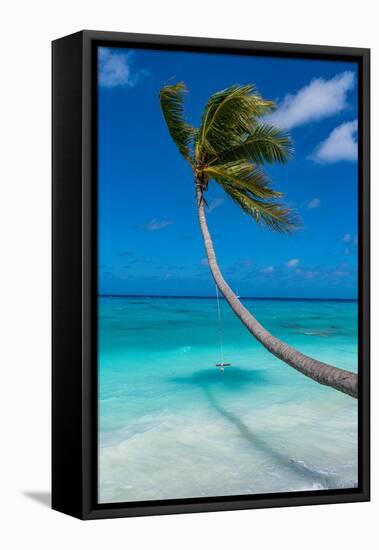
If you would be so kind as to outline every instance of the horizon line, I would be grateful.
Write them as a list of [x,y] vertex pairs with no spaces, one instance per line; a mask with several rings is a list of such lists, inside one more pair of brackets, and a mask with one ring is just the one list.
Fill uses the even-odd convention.
[[[98,293],[97,297],[130,298],[169,298],[176,299],[174,298],[187,299],[216,299],[216,296],[178,295],[165,295],[143,294],[129,294],[109,293],[111,294]],[[358,298],[328,298],[306,297],[268,297],[246,296],[240,296],[241,299],[267,300],[290,301],[330,301],[353,302],[358,302]],[[221,299],[225,298],[221,295],[219,295]]]

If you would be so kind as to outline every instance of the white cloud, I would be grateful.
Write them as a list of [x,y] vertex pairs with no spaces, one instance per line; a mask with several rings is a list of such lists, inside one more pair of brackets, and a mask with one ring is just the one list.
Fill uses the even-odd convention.
[[126,50],[101,47],[99,50],[98,71],[99,77],[99,85],[105,87],[113,88],[117,87],[134,86],[136,83],[141,71],[132,75],[130,68],[130,59],[131,53]]
[[319,207],[321,203],[321,200],[318,198],[313,198],[307,203],[307,207],[310,209],[314,209]]
[[320,272],[316,270],[308,270],[304,272],[305,277],[308,279],[312,279],[318,277],[320,274]]
[[358,126],[357,120],[352,120],[354,121],[344,123],[334,129],[326,139],[317,146],[310,158],[316,162],[323,163],[332,163],[340,161],[353,161],[357,160],[358,152],[356,137]]
[[355,74],[351,71],[345,71],[328,80],[321,78],[315,78],[306,86],[302,88],[295,94],[287,94],[284,98],[276,112],[268,117],[269,122],[283,128],[290,129],[312,121],[320,120],[340,112],[347,106],[347,92],[353,88],[355,79]]
[[291,268],[294,267],[298,266],[298,265],[300,261],[298,258],[294,258],[294,259],[289,260],[286,265]]
[[174,222],[169,220],[165,220],[159,221],[155,219],[151,220],[145,224],[140,225],[139,227],[146,230],[154,231],[158,230],[163,229],[163,228],[173,224]]
[[272,266],[270,266],[263,268],[261,270],[260,269],[261,273],[268,274],[273,273],[274,269],[274,267]]
[[213,212],[216,208],[220,207],[224,202],[224,199],[220,198],[215,198],[209,203],[208,207],[208,211],[209,213]]
[[248,259],[242,259],[244,260],[240,260],[239,264],[240,266],[245,268],[249,267],[253,264],[252,260]]
[[307,279],[312,279],[317,278],[320,274],[320,272],[316,270],[307,270],[297,269],[296,272],[297,274],[306,278]]

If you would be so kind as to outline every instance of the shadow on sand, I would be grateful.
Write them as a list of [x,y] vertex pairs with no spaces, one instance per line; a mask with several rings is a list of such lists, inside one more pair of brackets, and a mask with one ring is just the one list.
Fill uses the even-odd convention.
[[224,372],[221,373],[218,368],[206,369],[194,372],[191,376],[187,376],[171,378],[170,381],[177,384],[190,385],[199,387],[205,389],[212,387],[216,387],[232,391],[241,389],[243,387],[250,385],[264,385],[267,381],[264,369],[258,370],[247,370],[236,367],[226,367]]
[[[291,471],[305,482],[319,485],[323,488],[331,489],[338,486],[338,476],[332,473],[319,471],[301,462],[295,461],[273,447],[264,439],[256,434],[236,415],[222,405],[219,396],[216,400],[215,392],[219,390],[237,390],[249,385],[253,395],[254,390],[253,386],[257,387],[267,383],[267,378],[264,370],[246,370],[236,367],[228,367],[222,374],[216,369],[209,369],[195,372],[191,376],[172,378],[172,382],[197,386],[203,391],[206,398],[213,408],[228,422],[235,427],[240,434],[254,449],[264,453],[282,469],[284,468]],[[252,409],[254,407],[252,398]]]

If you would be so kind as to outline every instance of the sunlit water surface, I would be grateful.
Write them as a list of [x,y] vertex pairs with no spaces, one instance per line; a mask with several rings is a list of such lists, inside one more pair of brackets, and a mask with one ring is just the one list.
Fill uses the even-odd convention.
[[[357,401],[339,392],[317,384],[275,358],[256,342],[234,315],[225,302],[221,301],[222,325],[225,359],[233,365],[220,372],[215,365],[220,359],[216,303],[215,299],[100,297],[99,306],[99,503],[265,493],[354,487],[357,483]],[[357,302],[329,301],[287,301],[243,299],[244,303],[272,333],[308,355],[355,372],[357,368]]]

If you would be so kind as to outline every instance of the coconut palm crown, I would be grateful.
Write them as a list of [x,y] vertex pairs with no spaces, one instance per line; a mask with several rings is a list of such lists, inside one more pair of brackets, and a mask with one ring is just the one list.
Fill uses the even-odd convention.
[[288,233],[299,226],[294,213],[279,202],[283,194],[272,189],[269,179],[262,169],[262,163],[286,162],[293,154],[292,143],[288,133],[264,122],[260,119],[273,111],[276,107],[274,102],[264,99],[257,93],[254,85],[234,85],[211,96],[206,105],[199,129],[195,128],[186,122],[184,114],[184,95],[187,90],[184,82],[173,85],[163,87],[160,92],[161,107],[169,131],[180,152],[192,167],[196,182],[201,187],[201,196],[206,191],[211,180],[217,182],[232,200],[247,214],[260,224],[265,224],[271,229]]

